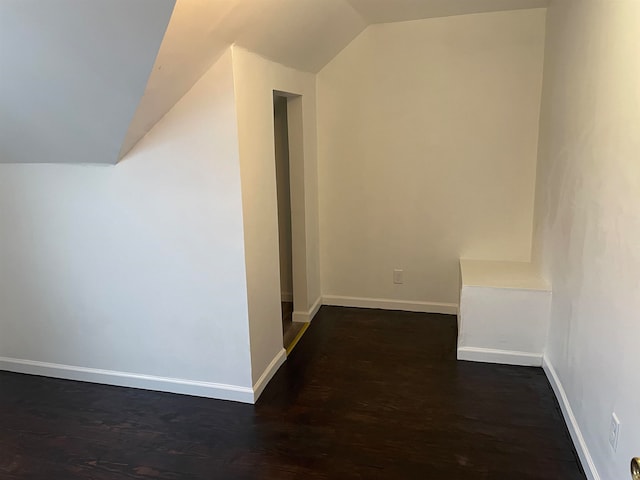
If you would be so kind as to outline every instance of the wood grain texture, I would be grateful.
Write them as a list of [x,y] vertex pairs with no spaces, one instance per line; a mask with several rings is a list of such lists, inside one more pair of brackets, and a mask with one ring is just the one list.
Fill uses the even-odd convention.
[[323,307],[294,351],[255,406],[231,402],[0,372],[0,479],[278,479],[428,479],[563,480],[584,479],[553,393],[541,369],[455,361],[456,317],[441,315],[332,307]]

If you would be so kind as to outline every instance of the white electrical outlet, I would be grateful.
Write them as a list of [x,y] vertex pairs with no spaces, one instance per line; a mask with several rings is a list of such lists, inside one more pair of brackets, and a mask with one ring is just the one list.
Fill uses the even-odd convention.
[[620,422],[617,416],[614,411],[611,417],[610,429],[609,434],[609,442],[614,452],[617,451],[618,442],[620,427]]
[[393,274],[393,283],[396,284],[403,284],[403,270],[401,269],[394,269]]

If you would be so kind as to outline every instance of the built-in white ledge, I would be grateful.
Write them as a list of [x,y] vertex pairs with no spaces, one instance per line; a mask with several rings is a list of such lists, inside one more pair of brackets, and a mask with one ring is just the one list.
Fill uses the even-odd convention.
[[541,366],[548,331],[551,297],[551,288],[534,265],[522,262],[486,261],[460,259],[461,274],[460,303],[458,322],[459,330],[457,356],[458,360],[466,360],[519,365]]

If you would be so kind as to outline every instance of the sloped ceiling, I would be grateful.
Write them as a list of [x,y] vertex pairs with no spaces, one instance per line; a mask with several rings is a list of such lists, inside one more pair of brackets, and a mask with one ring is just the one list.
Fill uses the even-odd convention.
[[0,162],[9,163],[41,162],[64,163],[115,163],[129,124],[142,95],[176,0],[0,0]]
[[0,162],[113,163],[126,154],[195,83],[231,44],[235,44],[282,64],[304,71],[317,72],[370,24],[421,19],[431,17],[546,6],[549,0],[69,0],[0,0],[0,158]]
[[282,64],[304,71],[317,72],[364,29],[367,25],[360,15],[344,0],[178,0],[177,4],[159,53],[145,95],[140,104],[129,130],[121,154],[126,154],[202,75],[219,57],[228,46],[235,44]]
[[231,44],[236,44],[279,63],[304,71],[316,73],[370,24],[422,19],[433,17],[547,6],[549,0],[178,0],[176,7],[143,98],[128,132],[120,154],[125,155],[202,75]]

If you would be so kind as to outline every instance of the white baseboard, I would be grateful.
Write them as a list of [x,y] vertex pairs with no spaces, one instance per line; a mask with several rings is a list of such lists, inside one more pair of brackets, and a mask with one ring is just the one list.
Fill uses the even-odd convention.
[[325,305],[349,307],[368,308],[390,310],[397,310],[415,312],[432,313],[449,314],[456,315],[458,312],[458,305],[453,303],[445,303],[414,301],[408,301],[388,299],[339,296],[335,295],[324,295],[321,302]]
[[287,356],[284,347],[277,354],[253,386],[253,404],[257,401],[260,396],[271,379],[286,360]]
[[460,360],[480,362],[505,364],[523,366],[542,366],[543,354],[536,354],[525,352],[469,347],[458,347],[457,352],[457,359]]
[[543,362],[543,369],[547,377],[558,400],[563,415],[575,447],[586,475],[589,480],[600,480],[600,476],[596,469],[595,464],[580,429],[562,384],[553,366],[545,356]]
[[[88,382],[190,395],[217,399],[230,400],[246,403],[254,403],[256,397],[255,388],[265,388],[260,382],[266,383],[270,377],[265,372],[254,388],[192,380],[156,376],[90,368],[19,359],[0,357],[0,370],[35,375]],[[283,355],[279,353],[279,358]]]
[[292,315],[292,321],[297,322],[311,322],[314,317],[322,305],[323,303],[323,298],[319,297],[308,311],[294,311]]
[[293,293],[291,292],[281,292],[281,302],[293,302]]

